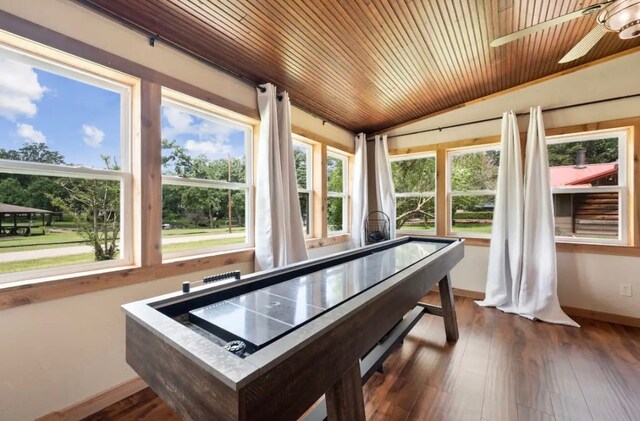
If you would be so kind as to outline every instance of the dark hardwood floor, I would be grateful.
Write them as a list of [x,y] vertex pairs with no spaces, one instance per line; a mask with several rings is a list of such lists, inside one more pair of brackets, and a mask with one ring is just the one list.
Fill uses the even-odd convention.
[[[640,329],[577,318],[583,328],[579,329],[534,322],[475,305],[471,299],[456,298],[460,336],[456,344],[446,344],[442,319],[426,314],[384,364],[384,374],[376,373],[363,388],[367,418],[371,420],[457,420],[491,421],[566,420],[604,420],[609,421],[640,420]],[[89,418],[93,420],[174,420],[178,419],[149,388],[105,409]],[[437,295],[429,295],[424,301],[438,303]]]

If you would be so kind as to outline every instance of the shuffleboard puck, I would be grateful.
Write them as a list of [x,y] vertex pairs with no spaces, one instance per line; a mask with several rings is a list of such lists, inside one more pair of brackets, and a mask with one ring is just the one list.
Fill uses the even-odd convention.
[[234,340],[234,341],[229,342],[225,345],[225,349],[230,352],[236,355],[237,356],[241,356],[243,355],[246,348],[246,344],[242,341],[238,340]]

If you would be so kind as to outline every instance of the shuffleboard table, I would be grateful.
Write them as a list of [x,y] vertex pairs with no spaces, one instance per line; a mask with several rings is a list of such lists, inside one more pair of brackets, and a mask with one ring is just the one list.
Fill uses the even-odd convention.
[[[364,420],[362,385],[376,370],[381,370],[385,358],[425,313],[442,316],[447,339],[453,341],[459,338],[449,272],[464,256],[464,241],[451,239],[405,237],[242,277],[238,276],[123,306],[126,317],[126,358],[128,363],[179,416],[186,420],[294,420],[305,414],[307,419]],[[438,283],[442,307],[435,307],[418,301]],[[324,395],[324,400],[309,410]]]

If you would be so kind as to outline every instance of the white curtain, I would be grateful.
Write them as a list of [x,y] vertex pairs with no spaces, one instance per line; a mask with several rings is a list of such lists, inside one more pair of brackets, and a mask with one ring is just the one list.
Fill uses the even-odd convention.
[[517,118],[514,112],[503,113],[502,121],[500,163],[498,174],[497,186],[490,247],[485,299],[476,303],[482,306],[492,306],[506,312],[517,312],[518,296],[522,265],[523,229],[524,212],[523,207],[523,187],[522,162],[520,140]]
[[522,276],[519,295],[519,314],[527,318],[578,327],[580,326],[567,316],[560,307],[557,292],[557,266],[554,233],[554,214],[551,188],[549,178],[549,170],[546,139],[541,107],[531,107],[527,139],[525,185],[525,198]]
[[366,239],[364,233],[364,222],[368,214],[367,166],[367,142],[365,133],[359,133],[355,139],[355,147],[354,170],[353,187],[351,213],[351,243],[352,247],[360,247],[366,245]]
[[396,238],[396,220],[395,193],[389,157],[387,139],[387,135],[376,135],[374,143],[375,147],[375,172],[377,199],[377,210],[384,212],[389,217],[390,223],[390,239]]
[[523,190],[521,158],[517,120],[513,112],[503,114],[500,164],[490,249],[485,300],[477,303],[482,306],[494,306],[505,312],[515,313],[527,318],[580,327],[561,310],[557,294],[557,268],[554,231],[554,218],[545,133],[540,107],[532,108],[527,139],[525,180]]
[[265,84],[258,87],[258,103],[261,120],[257,162],[256,195],[255,261],[256,271],[278,267],[308,259],[297,191],[297,185],[292,143],[289,98],[286,92],[281,94],[282,99],[278,102],[275,85]]

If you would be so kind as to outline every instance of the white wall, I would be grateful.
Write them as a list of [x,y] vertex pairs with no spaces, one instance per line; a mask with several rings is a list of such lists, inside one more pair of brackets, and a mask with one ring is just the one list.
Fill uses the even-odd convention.
[[[0,311],[0,421],[32,419],[71,405],[134,377],[135,373],[126,365],[124,358],[124,317],[119,307],[125,303],[154,296],[179,289],[182,281],[199,279],[213,271],[198,273],[17,307]],[[0,0],[0,9],[171,76],[224,97],[244,106],[256,109],[256,97],[255,88],[159,43],[151,49],[146,38],[90,11],[77,3],[63,0],[27,1]],[[322,120],[294,107],[292,111],[292,122],[305,130],[336,141],[348,147],[353,147],[353,134],[330,124],[322,124]],[[346,243],[310,250],[310,256],[315,257],[346,249]],[[243,264],[238,266],[216,268],[220,272],[236,268],[247,274],[254,269],[252,264]]]
[[[640,67],[640,53],[635,53],[543,82],[393,130],[389,130],[389,136],[495,117],[510,109],[520,112],[527,112],[530,106],[541,105],[543,109],[632,94],[640,92],[636,69]],[[562,305],[640,318],[640,258],[597,254],[573,253],[558,253],[559,296]],[[629,99],[544,113],[545,128],[569,126],[636,116],[640,116],[640,97]],[[390,148],[408,148],[421,145],[500,135],[500,120],[438,131],[389,139]],[[489,247],[466,246],[466,257],[452,273],[454,287],[475,291],[484,291]],[[622,297],[619,292],[620,283],[631,284],[634,297]],[[521,130],[526,131],[528,120],[527,116],[518,119]]]

